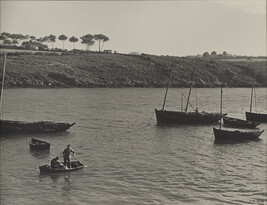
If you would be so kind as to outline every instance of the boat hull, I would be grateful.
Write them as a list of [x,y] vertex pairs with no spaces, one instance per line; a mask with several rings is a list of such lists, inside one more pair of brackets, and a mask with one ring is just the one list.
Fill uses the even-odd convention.
[[248,121],[235,118],[232,118],[224,116],[223,119],[223,121],[224,125],[232,127],[241,128],[248,128],[252,129],[257,127],[260,123],[261,122]]
[[231,141],[249,140],[257,140],[259,137],[264,131],[265,130],[259,131],[242,131],[236,130],[234,131],[224,130],[213,128],[213,129],[215,140],[221,140],[226,141],[224,140]]
[[49,150],[50,148],[50,143],[43,141],[38,139],[32,138],[30,143],[29,144],[30,149],[33,150]]
[[200,113],[192,112],[183,112],[173,111],[159,110],[155,109],[155,111],[158,125],[159,124],[209,124],[218,122],[222,117],[223,116],[218,113],[214,113],[198,112]]
[[40,173],[56,173],[69,172],[78,170],[84,168],[84,165],[81,163],[76,161],[72,161],[74,162],[71,162],[71,168],[65,168],[64,166],[57,168],[53,168],[49,165],[45,165],[39,166]]
[[29,122],[16,121],[8,120],[0,120],[0,130],[1,134],[14,133],[41,133],[60,132],[65,131],[67,130],[75,124],[75,123],[70,124],[68,123],[58,123],[49,121]]
[[265,122],[266,124],[267,120],[267,114],[257,113],[246,112],[245,115],[246,113],[246,119],[249,121],[261,122]]

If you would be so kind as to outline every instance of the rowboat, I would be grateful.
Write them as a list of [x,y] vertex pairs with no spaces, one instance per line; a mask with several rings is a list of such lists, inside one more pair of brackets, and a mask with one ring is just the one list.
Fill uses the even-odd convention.
[[259,137],[264,131],[265,130],[255,131],[245,131],[235,130],[233,131],[229,130],[225,130],[213,128],[215,139],[216,140],[223,140],[227,141],[232,140],[230,141],[251,140],[257,140]]
[[56,173],[69,172],[78,170],[84,168],[84,166],[81,162],[77,161],[72,161],[71,164],[70,168],[68,168],[62,165],[62,166],[55,168],[53,168],[49,165],[48,164],[46,165],[39,166],[40,173]]
[[30,140],[29,145],[30,149],[35,150],[46,150],[50,149],[50,143],[34,138],[31,138],[31,142]]
[[235,118],[231,118],[231,117],[224,116],[223,119],[223,121],[224,125],[231,126],[229,127],[245,128],[256,128],[260,123],[261,122],[257,122],[251,121],[243,120]]

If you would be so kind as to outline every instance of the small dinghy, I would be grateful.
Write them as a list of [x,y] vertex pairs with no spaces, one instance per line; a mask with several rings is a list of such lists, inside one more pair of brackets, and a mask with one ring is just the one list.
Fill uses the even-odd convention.
[[261,122],[257,122],[251,121],[243,120],[235,118],[231,118],[231,117],[224,116],[223,119],[224,124],[231,127],[244,128],[250,128],[252,129],[257,127],[260,123]]
[[53,168],[49,165],[47,165],[39,166],[40,173],[53,173],[68,172],[73,171],[84,168],[85,167],[81,162],[77,161],[73,161],[71,162],[71,166],[70,168],[63,166],[63,165],[59,167]]
[[29,144],[31,150],[49,150],[50,148],[50,143],[34,138],[31,138],[31,140]]

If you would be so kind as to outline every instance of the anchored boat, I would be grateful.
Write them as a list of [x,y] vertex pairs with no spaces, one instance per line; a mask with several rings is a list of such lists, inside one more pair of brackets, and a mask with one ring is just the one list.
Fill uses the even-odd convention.
[[249,112],[245,112],[246,118],[247,120],[252,121],[258,122],[267,123],[267,114],[262,113],[252,112],[253,97],[254,95],[255,101],[255,106],[256,104],[256,94],[254,85],[254,81],[253,79],[253,84],[251,92],[250,110]]
[[[215,136],[215,141],[237,141],[250,140],[254,140],[258,139],[260,135],[264,132],[264,130],[250,131],[231,130],[222,130],[221,127],[221,119],[220,122],[219,129],[213,128],[214,138]],[[222,113],[222,94],[223,92],[221,87],[221,98],[220,109],[220,113]]]
[[223,120],[224,125],[232,127],[243,128],[248,128],[252,129],[257,127],[260,123],[261,122],[256,122],[252,121],[242,120],[237,118],[227,117],[229,116],[225,116],[224,115]]
[[31,142],[30,140],[29,145],[30,149],[35,150],[49,150],[50,148],[50,143],[34,138],[31,138]]
[[[74,125],[76,123],[58,122],[47,121],[27,122],[20,121],[8,120],[0,119],[0,134],[15,133],[41,133],[58,132],[65,131],[67,130]],[[3,68],[2,73],[2,80],[0,98],[0,111],[2,111],[2,103],[4,87],[5,70],[6,64],[6,54],[4,54]]]
[[[169,111],[165,110],[165,106],[168,90],[172,75],[173,69],[172,67],[171,71],[167,86],[163,103],[163,106],[161,110],[155,109],[156,117],[158,125],[159,124],[209,124],[218,122],[222,117],[223,115],[218,113],[200,112],[198,112],[198,108],[194,109],[189,100],[190,100],[190,96],[195,76],[196,69],[194,67],[194,69],[191,81],[191,85],[190,87],[188,96],[186,100],[186,106],[184,111],[183,109],[180,111]],[[194,110],[194,112],[188,112],[188,105],[190,105]],[[182,99],[186,97],[184,95],[182,92]]]

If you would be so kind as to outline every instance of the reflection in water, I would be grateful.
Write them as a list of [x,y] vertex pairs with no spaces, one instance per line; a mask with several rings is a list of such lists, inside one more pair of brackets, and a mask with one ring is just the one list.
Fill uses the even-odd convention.
[[[165,126],[158,126],[156,120],[153,107],[161,107],[161,99],[166,89],[95,89],[9,89],[7,93],[6,104],[9,111],[6,115],[7,119],[18,119],[28,121],[48,120],[57,121],[68,121],[78,123],[67,132],[46,134],[35,134],[34,137],[42,139],[51,143],[50,151],[29,151],[29,142],[32,135],[20,134],[1,138],[1,204],[27,204],[31,205],[56,204],[187,204],[248,204],[254,201],[263,201],[266,197],[266,184],[262,177],[266,175],[266,134],[262,134],[260,142],[215,142],[212,129],[216,125],[194,126],[187,125]],[[71,144],[80,160],[90,165],[87,169],[69,173],[39,174],[38,166],[50,163],[51,159],[57,155],[62,157],[62,151],[67,144]],[[242,118],[250,103],[250,89],[227,89],[225,91],[225,106],[225,110],[232,116]],[[219,108],[219,89],[204,89],[198,89],[200,110],[207,110],[211,112],[217,112]],[[166,105],[168,109],[177,110],[179,99],[176,94],[184,89],[170,89],[169,100]],[[266,99],[258,99],[260,111],[266,109]],[[258,91],[258,96],[266,96],[266,88]],[[258,128],[267,130],[267,124],[261,124]],[[44,105],[40,109],[39,102]]]
[[29,152],[32,156],[37,158],[38,159],[43,159],[49,157],[50,151],[51,150],[30,150],[29,148]]
[[237,140],[239,141],[235,140],[216,140],[215,138],[214,143],[216,145],[223,145],[238,144],[247,144],[251,142],[257,142],[263,140],[259,138],[258,139],[252,140]]
[[70,175],[66,176],[64,176],[64,183],[62,187],[63,192],[62,193],[63,196],[68,197],[71,195],[72,185],[71,178],[70,180]]

